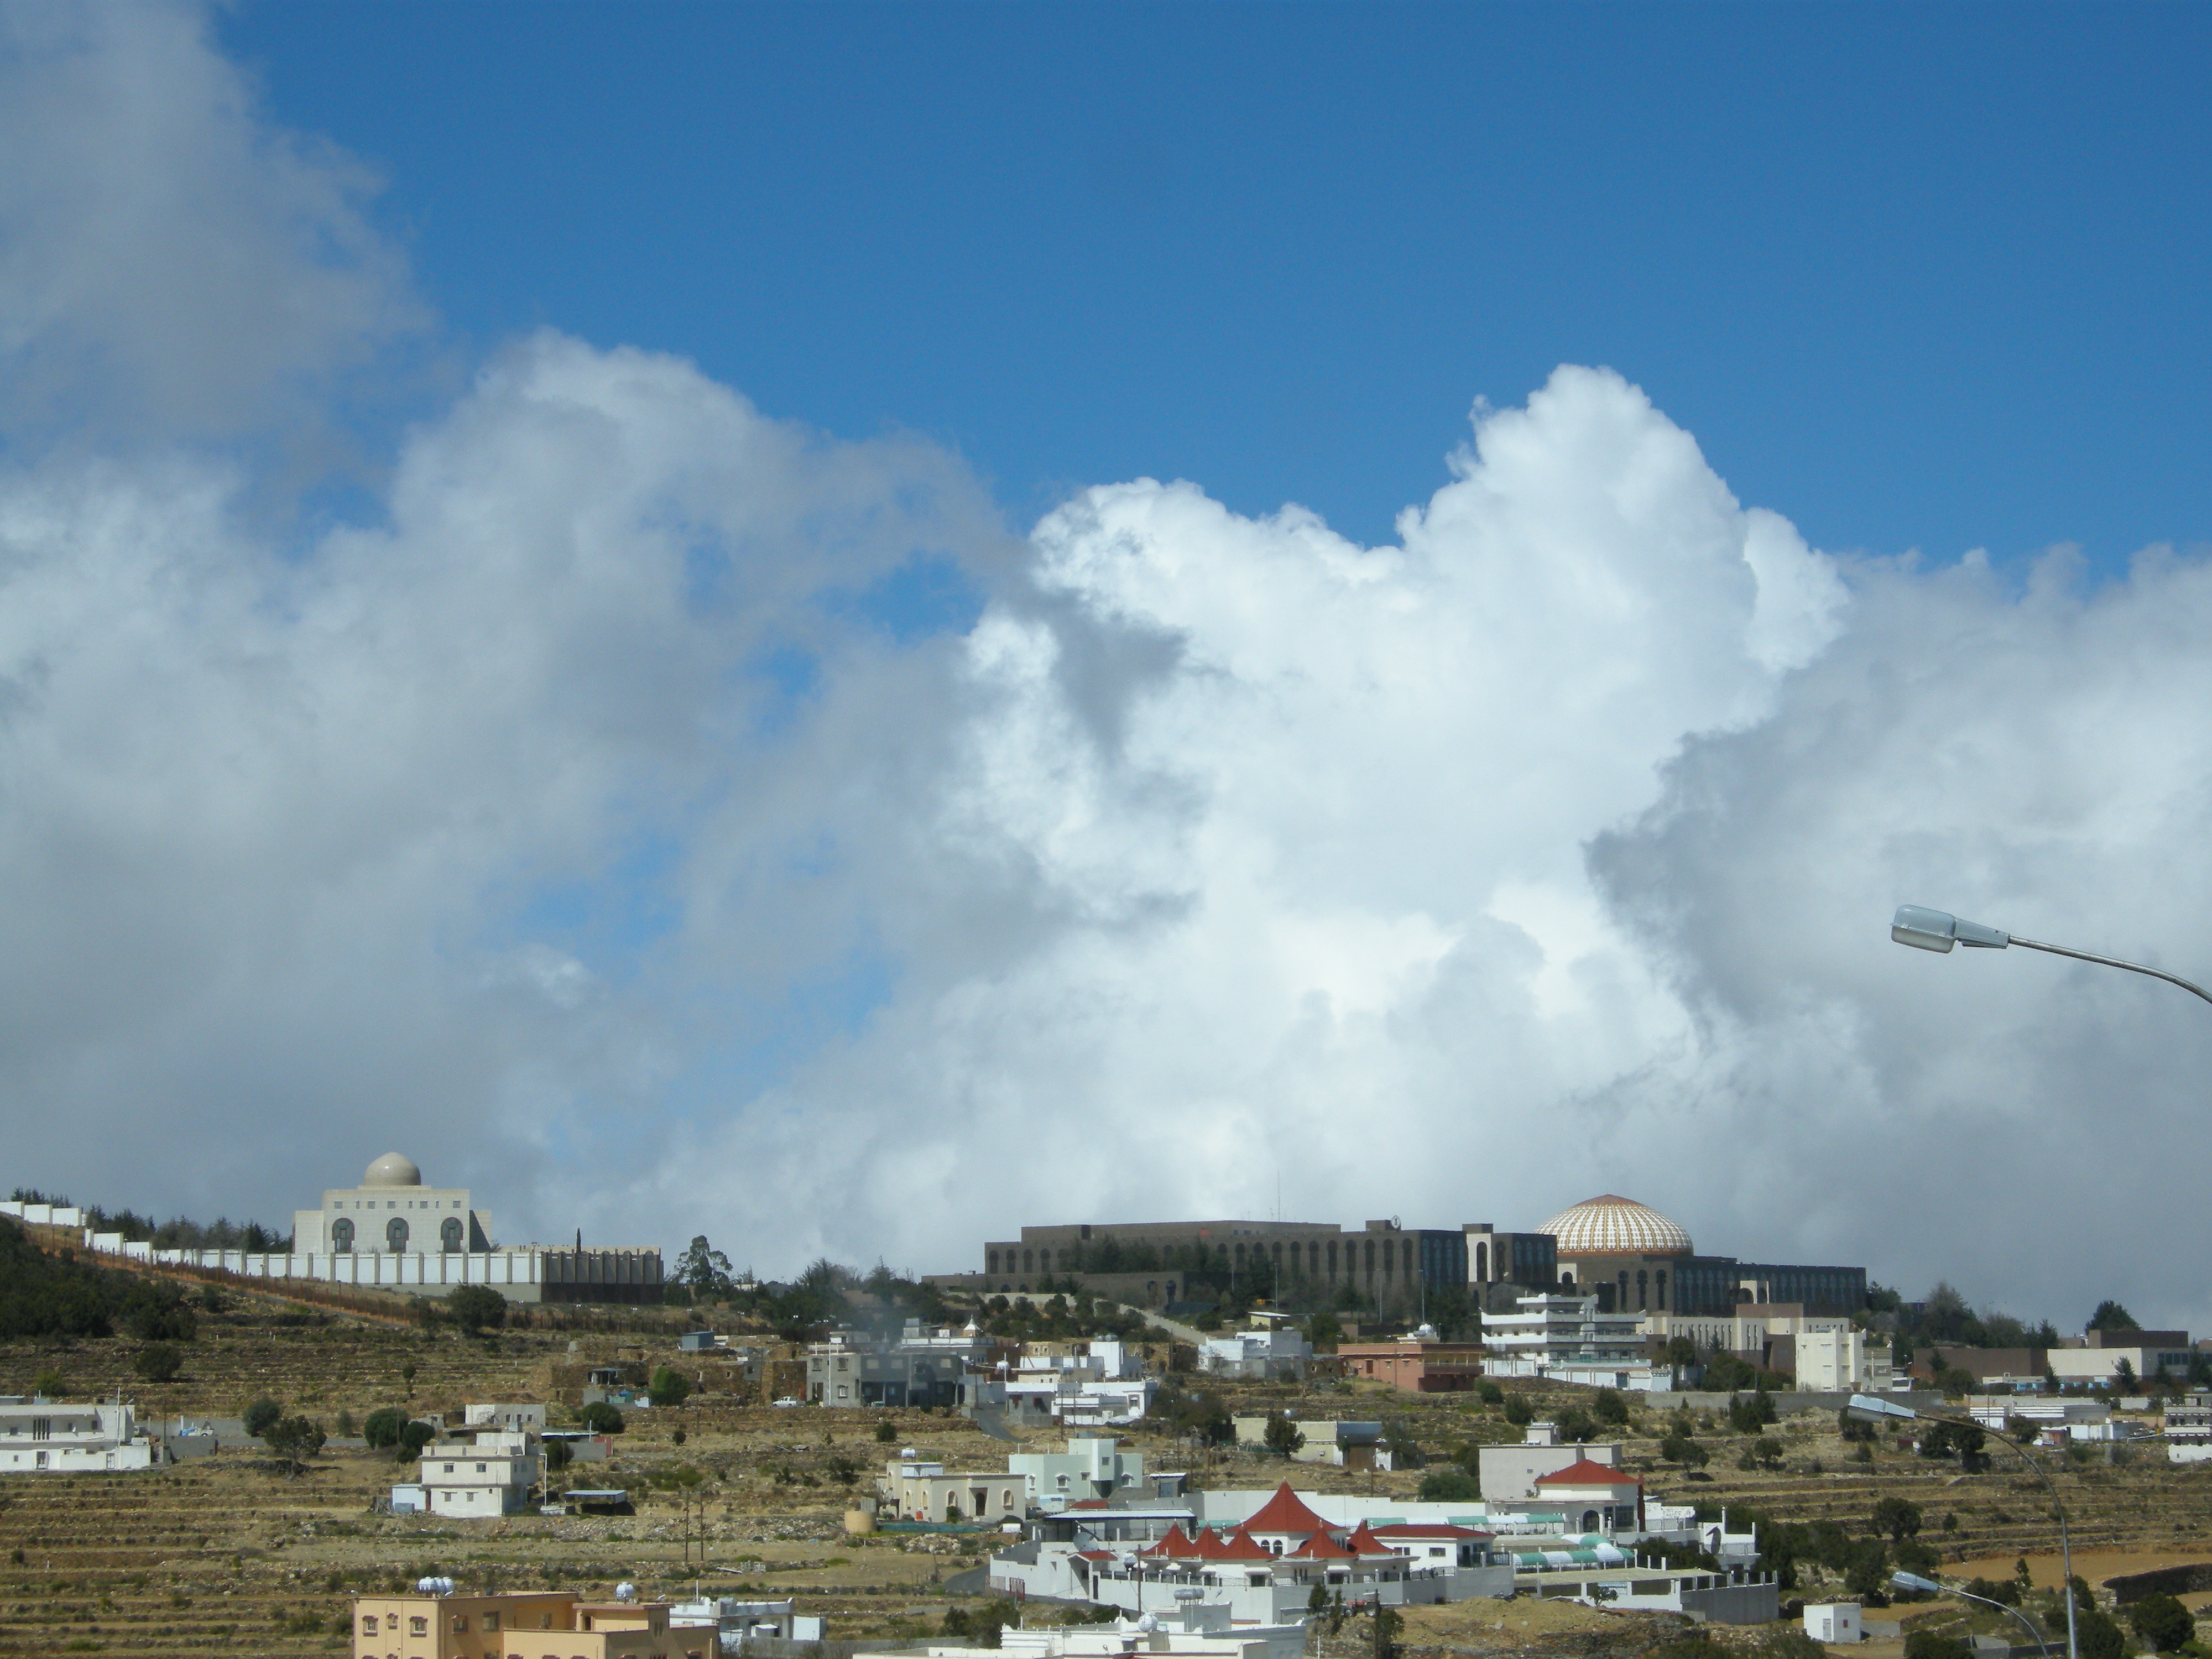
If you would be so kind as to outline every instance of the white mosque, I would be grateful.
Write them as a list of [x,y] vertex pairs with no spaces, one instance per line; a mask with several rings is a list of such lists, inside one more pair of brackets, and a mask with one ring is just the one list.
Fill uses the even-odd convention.
[[319,1208],[295,1212],[293,1243],[295,1253],[487,1253],[494,1249],[485,1212],[471,1209],[466,1188],[434,1188],[424,1186],[418,1165],[402,1154],[392,1151],[370,1163],[358,1188],[325,1190]]
[[311,1279],[441,1297],[465,1285],[487,1285],[513,1302],[646,1303],[661,1300],[663,1282],[660,1253],[655,1247],[586,1249],[580,1245],[501,1247],[493,1237],[486,1212],[471,1207],[469,1189],[429,1187],[415,1161],[394,1151],[371,1162],[357,1187],[325,1190],[319,1207],[297,1211],[289,1253],[165,1249],[125,1241],[119,1233],[87,1233],[85,1243],[92,1249],[165,1264],[222,1271],[252,1278]]

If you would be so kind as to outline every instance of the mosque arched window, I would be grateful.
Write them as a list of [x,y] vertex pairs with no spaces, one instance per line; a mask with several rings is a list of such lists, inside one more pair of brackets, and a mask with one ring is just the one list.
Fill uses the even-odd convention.
[[1475,1248],[1475,1268],[1474,1278],[1477,1283],[1487,1283],[1489,1279],[1488,1266],[1488,1249],[1486,1244],[1478,1243]]
[[1654,1276],[1655,1286],[1655,1305],[1658,1310],[1665,1311],[1667,1308],[1667,1272],[1662,1269],[1656,1272]]
[[441,1249],[447,1252],[460,1252],[463,1248],[463,1229],[461,1221],[457,1218],[448,1218],[442,1222],[441,1227]]
[[1638,1308],[1641,1311],[1648,1307],[1648,1276],[1646,1271],[1639,1269],[1637,1274]]
[[388,1250],[392,1253],[404,1253],[407,1248],[410,1233],[409,1224],[404,1218],[395,1216],[389,1220],[386,1230]]
[[331,1229],[332,1249],[339,1253],[349,1253],[354,1249],[355,1234],[355,1224],[351,1218],[342,1218],[334,1223]]

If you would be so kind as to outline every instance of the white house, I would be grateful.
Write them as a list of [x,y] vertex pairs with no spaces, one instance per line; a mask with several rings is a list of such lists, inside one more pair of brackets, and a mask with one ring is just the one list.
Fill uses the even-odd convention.
[[1853,1644],[1863,1640],[1862,1607],[1856,1602],[1807,1604],[1803,1612],[1803,1627],[1806,1634],[1820,1643],[1833,1644]]
[[1258,1380],[1303,1380],[1312,1360],[1312,1347],[1302,1333],[1289,1325],[1277,1324],[1263,1329],[1250,1329],[1209,1338],[1200,1346],[1197,1358],[1200,1370],[1211,1375]]
[[157,1445],[137,1425],[133,1407],[122,1401],[71,1405],[40,1397],[0,1396],[0,1473],[64,1473],[150,1469],[162,1460]]
[[417,1481],[410,1488],[394,1487],[392,1507],[398,1511],[407,1502],[402,1492],[419,1487],[422,1506],[433,1514],[459,1516],[495,1516],[520,1512],[526,1507],[531,1488],[543,1477],[542,1457],[536,1447],[536,1436],[526,1431],[483,1431],[468,1440],[432,1442],[422,1450]]
[[469,1429],[542,1433],[547,1426],[547,1408],[543,1402],[471,1403],[464,1407],[464,1426]]
[[1483,1341],[1489,1356],[1486,1370],[1495,1376],[1551,1376],[1570,1371],[1646,1369],[1646,1345],[1641,1315],[1601,1313],[1597,1297],[1546,1294],[1517,1297],[1518,1313],[1486,1315],[1483,1324]]
[[1117,1492],[1141,1488],[1144,1480],[1143,1454],[1121,1449],[1118,1439],[1104,1437],[1071,1437],[1063,1453],[1012,1453],[1007,1459],[1009,1474],[1019,1478],[1028,1505],[1054,1512],[1072,1504],[1113,1497]]
[[[1294,1420],[1303,1441],[1289,1455],[1293,1462],[1387,1470],[1392,1467],[1390,1453],[1382,1448],[1383,1425],[1376,1420],[1297,1419]],[[1231,1419],[1238,1443],[1255,1446],[1264,1445],[1267,1417],[1246,1414]]]
[[1876,1380],[1870,1373],[1865,1333],[1840,1322],[1827,1328],[1806,1330],[1795,1334],[1795,1380],[1798,1389],[1818,1392],[1879,1391]]
[[1025,1477],[1013,1473],[947,1473],[941,1462],[919,1459],[910,1449],[887,1463],[885,1474],[878,1482],[878,1493],[900,1518],[941,1524],[962,1520],[989,1522],[1021,1519],[1027,1507]]
[[1617,1442],[1585,1444],[1562,1443],[1553,1423],[1538,1422],[1528,1425],[1523,1443],[1480,1446],[1478,1450],[1478,1476],[1483,1497],[1487,1504],[1517,1504],[1537,1498],[1539,1477],[1556,1474],[1584,1461],[1615,1468],[1620,1465],[1622,1448]]

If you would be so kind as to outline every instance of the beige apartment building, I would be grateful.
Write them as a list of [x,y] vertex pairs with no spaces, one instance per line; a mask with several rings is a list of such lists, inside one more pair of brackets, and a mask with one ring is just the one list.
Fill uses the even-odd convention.
[[568,1592],[475,1595],[428,1593],[356,1598],[353,1606],[354,1659],[714,1659],[718,1639],[713,1625],[671,1630],[667,1602],[586,1601]]

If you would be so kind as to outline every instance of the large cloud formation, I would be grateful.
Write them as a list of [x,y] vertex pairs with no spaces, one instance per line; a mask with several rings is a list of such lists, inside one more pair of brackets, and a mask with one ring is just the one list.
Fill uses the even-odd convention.
[[[680,1242],[698,1230],[769,1272],[822,1251],[923,1268],[971,1265],[981,1239],[1030,1221],[1241,1213],[1525,1224],[1593,1190],[1626,1189],[1682,1218],[1707,1249],[1865,1263],[1912,1291],[1944,1273],[1979,1297],[2071,1320],[2103,1293],[2176,1320],[2205,1312],[2205,1292],[2147,1224],[2187,1214],[2206,1011],[2163,987],[2036,957],[1908,956],[1882,930],[1900,898],[2177,966],[2212,895],[2181,852],[2207,829],[2206,564],[2161,553],[2094,592],[2056,554],[2018,585],[1980,565],[1832,560],[1729,492],[1691,438],[1617,374],[1565,367],[1516,410],[1480,410],[1450,479],[1384,549],[1352,545],[1302,509],[1245,520],[1183,483],[1093,488],[1015,538],[958,460],[921,441],[836,442],[772,420],[680,362],[545,335],[509,344],[396,447],[373,519],[307,537],[270,520],[266,435],[331,401],[425,313],[349,161],[267,128],[190,11],[11,13],[0,52],[0,110],[39,112],[0,179],[0,889],[11,924],[0,1006],[13,1177],[115,1203],[276,1216],[392,1145],[483,1194],[507,1235]],[[150,83],[162,107],[121,126],[100,111]]]

